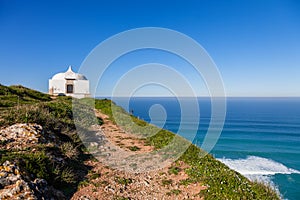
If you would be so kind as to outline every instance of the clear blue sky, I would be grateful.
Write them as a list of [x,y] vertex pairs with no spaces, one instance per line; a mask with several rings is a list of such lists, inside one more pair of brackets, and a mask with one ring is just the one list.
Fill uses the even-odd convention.
[[[141,27],[162,27],[172,29],[184,33],[199,42],[208,52],[218,67],[223,79],[227,95],[232,96],[300,96],[300,1],[254,0],[245,1],[237,0],[215,1],[211,0],[201,1],[158,1],[154,0],[138,1],[54,1],[40,1],[0,0],[0,83],[6,85],[19,84],[45,92],[48,90],[48,79],[58,72],[65,71],[69,65],[74,66],[74,70],[78,70],[84,59],[93,48],[102,41],[113,35],[126,30]],[[157,57],[157,63],[164,60],[171,65],[173,61],[169,61],[170,56],[162,54],[150,59],[153,63]],[[102,89],[108,91],[113,81],[108,81]],[[157,54],[149,52],[148,57]],[[110,74],[118,74],[119,70]],[[191,80],[193,75],[189,74]],[[127,60],[131,59],[130,54]]]

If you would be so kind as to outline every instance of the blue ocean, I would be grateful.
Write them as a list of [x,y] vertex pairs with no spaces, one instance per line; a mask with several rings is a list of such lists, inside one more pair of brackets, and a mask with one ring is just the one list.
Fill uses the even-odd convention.
[[[241,173],[250,179],[254,179],[267,182],[276,188],[280,193],[284,199],[295,200],[300,200],[300,191],[299,187],[300,183],[300,98],[227,98],[227,110],[225,123],[219,139],[210,153],[216,158],[227,165],[231,168]],[[178,131],[181,121],[181,113],[180,102],[175,98],[160,98],[136,97],[129,100],[121,98],[113,99],[116,103],[143,120],[153,123],[180,135],[190,140],[200,147],[205,136],[210,122],[211,114],[211,103],[209,98],[197,98],[200,112],[200,117],[197,119],[189,118],[184,128]],[[157,112],[165,114],[166,118],[163,124],[159,117],[154,118],[149,111],[153,112],[153,108],[159,108]],[[197,131],[190,128],[192,123],[199,123]],[[196,131],[196,137],[191,137],[191,133]],[[163,112],[159,111],[163,108]]]

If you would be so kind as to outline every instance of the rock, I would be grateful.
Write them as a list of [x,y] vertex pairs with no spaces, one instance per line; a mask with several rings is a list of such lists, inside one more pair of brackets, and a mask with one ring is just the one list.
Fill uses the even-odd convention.
[[144,185],[148,187],[149,186],[149,182],[146,180],[144,180]]
[[31,190],[27,182],[24,181],[21,176],[19,172],[20,172],[19,168],[15,164],[8,161],[5,161],[0,167],[0,182],[1,186],[0,195],[0,199],[9,198],[19,199],[17,198],[25,199],[23,198],[30,199],[37,199],[34,195],[34,191]]
[[40,199],[66,199],[62,192],[59,191],[48,185],[47,181],[43,179],[36,179],[33,181],[27,181],[21,176],[19,167],[16,164],[9,161],[5,161],[0,167],[0,199],[4,199],[8,198],[13,199],[33,199],[31,200]]
[[86,196],[83,196],[78,199],[80,200],[90,200],[90,198]]
[[6,149],[16,149],[21,150],[26,148],[37,144],[40,142],[46,142],[47,140],[44,136],[43,128],[40,125],[32,123],[33,124],[16,124],[5,128],[0,130],[0,139],[1,143],[0,144],[1,148]]

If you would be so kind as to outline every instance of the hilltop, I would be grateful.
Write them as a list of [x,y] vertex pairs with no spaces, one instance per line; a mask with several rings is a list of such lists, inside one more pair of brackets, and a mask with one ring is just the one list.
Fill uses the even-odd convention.
[[[157,170],[144,173],[129,173],[144,163],[138,163],[129,170],[119,170],[96,160],[80,139],[80,131],[76,130],[72,108],[72,98],[63,96],[54,98],[46,94],[21,86],[0,86],[0,197],[14,198],[19,195],[27,198],[38,199],[42,198],[49,199],[149,199],[280,199],[277,193],[270,187],[258,182],[252,182],[238,173],[232,170],[208,154],[204,154],[202,150],[184,139],[180,139],[181,144],[189,144],[187,151],[178,159],[170,165]],[[143,153],[156,151],[166,146],[176,135],[166,130],[157,130],[157,134],[144,138],[138,136],[144,134],[141,129],[137,128],[126,120],[116,123],[112,113],[112,109],[120,116],[127,116],[137,125],[141,127],[149,124],[129,114],[123,109],[107,99],[101,100],[82,99],[77,102],[83,110],[93,111],[97,119],[93,123],[94,132],[98,134],[102,141],[108,141],[129,154],[136,155]],[[113,153],[112,148],[105,143],[96,147]],[[152,131],[159,128],[150,126]],[[81,116],[83,120],[91,116]],[[91,101],[95,105],[89,105]]]

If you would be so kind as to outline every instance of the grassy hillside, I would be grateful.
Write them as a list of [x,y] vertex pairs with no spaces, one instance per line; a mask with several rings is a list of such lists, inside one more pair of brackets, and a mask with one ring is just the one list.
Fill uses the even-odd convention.
[[11,86],[7,87],[0,84],[0,107],[10,107],[15,106],[19,104],[30,104],[42,101],[50,101],[51,99],[49,95],[33,90],[30,89],[19,85],[17,86]]
[[[46,135],[54,139],[31,147],[27,147],[22,150],[14,149],[5,149],[5,143],[0,141],[0,165],[7,160],[16,162],[24,173],[23,176],[28,177],[45,179],[51,185],[58,189],[63,191],[67,197],[76,191],[77,186],[80,181],[87,173],[89,169],[83,164],[86,159],[91,159],[90,155],[84,152],[84,148],[76,133],[72,115],[72,99],[67,97],[62,97],[52,100],[49,95],[20,86],[12,86],[8,87],[0,85],[0,127],[6,127],[18,123],[36,123],[42,126]],[[62,159],[57,161],[57,158]]]
[[[269,200],[280,199],[278,195],[271,187],[259,182],[252,182],[237,172],[230,169],[225,165],[208,154],[203,157],[205,153],[199,148],[192,144],[191,144],[187,150],[177,161],[183,161],[191,166],[186,171],[189,176],[189,178],[181,182],[186,185],[197,182],[201,182],[208,186],[208,189],[200,192],[207,200],[224,199],[271,199]],[[146,139],[148,143],[159,149],[170,143],[174,136],[174,134],[166,130],[159,130],[157,134]],[[109,100],[96,100],[96,108],[107,114],[113,121],[113,116],[111,111],[111,107],[115,111],[114,115],[119,117],[127,113],[122,109]],[[136,134],[140,131],[144,131],[143,129],[138,129],[130,123],[125,121],[118,121],[118,124],[122,126],[126,130],[130,130]],[[132,120],[137,124],[141,126],[145,126],[145,122],[131,115]],[[182,143],[190,143],[182,138]],[[144,132],[139,133],[144,135]],[[154,126],[149,128],[155,128]]]
[[[25,172],[33,177],[43,178],[56,188],[62,190],[67,197],[71,197],[80,183],[88,173],[89,169],[83,162],[93,159],[85,149],[76,133],[72,112],[72,99],[68,97],[59,97],[52,100],[49,95],[20,86],[13,86],[7,87],[0,84],[0,127],[5,127],[17,123],[35,123],[39,124],[43,127],[46,134],[55,135],[57,140],[50,141],[46,144],[42,144],[20,151],[2,148],[5,144],[0,143],[0,165],[6,160],[12,160],[20,164]],[[209,188],[202,191],[200,195],[208,199],[279,199],[278,195],[269,187],[257,182],[252,182],[215,159],[211,155],[201,156],[204,152],[194,145],[190,145],[187,151],[178,159],[189,165],[189,168],[185,169],[189,177],[180,184],[187,185],[197,182],[202,182]],[[112,108],[118,116],[128,115],[123,109],[109,100],[95,100],[95,108],[109,116],[111,121],[115,121],[112,114]],[[159,130],[157,134],[151,136],[146,139],[146,143],[159,149],[170,143],[175,135],[167,130]],[[132,116],[129,117],[139,126],[134,126],[126,120],[117,123],[125,129],[136,134],[144,135],[148,133],[139,127],[147,125],[147,123]],[[83,109],[94,109],[86,105],[89,99],[84,99],[78,102],[82,104]],[[56,161],[55,157],[63,158],[64,162]],[[158,129],[156,126],[149,126],[149,130]],[[182,139],[183,144],[189,141]],[[101,123],[100,118],[97,123]],[[174,169],[174,172],[179,169]]]

